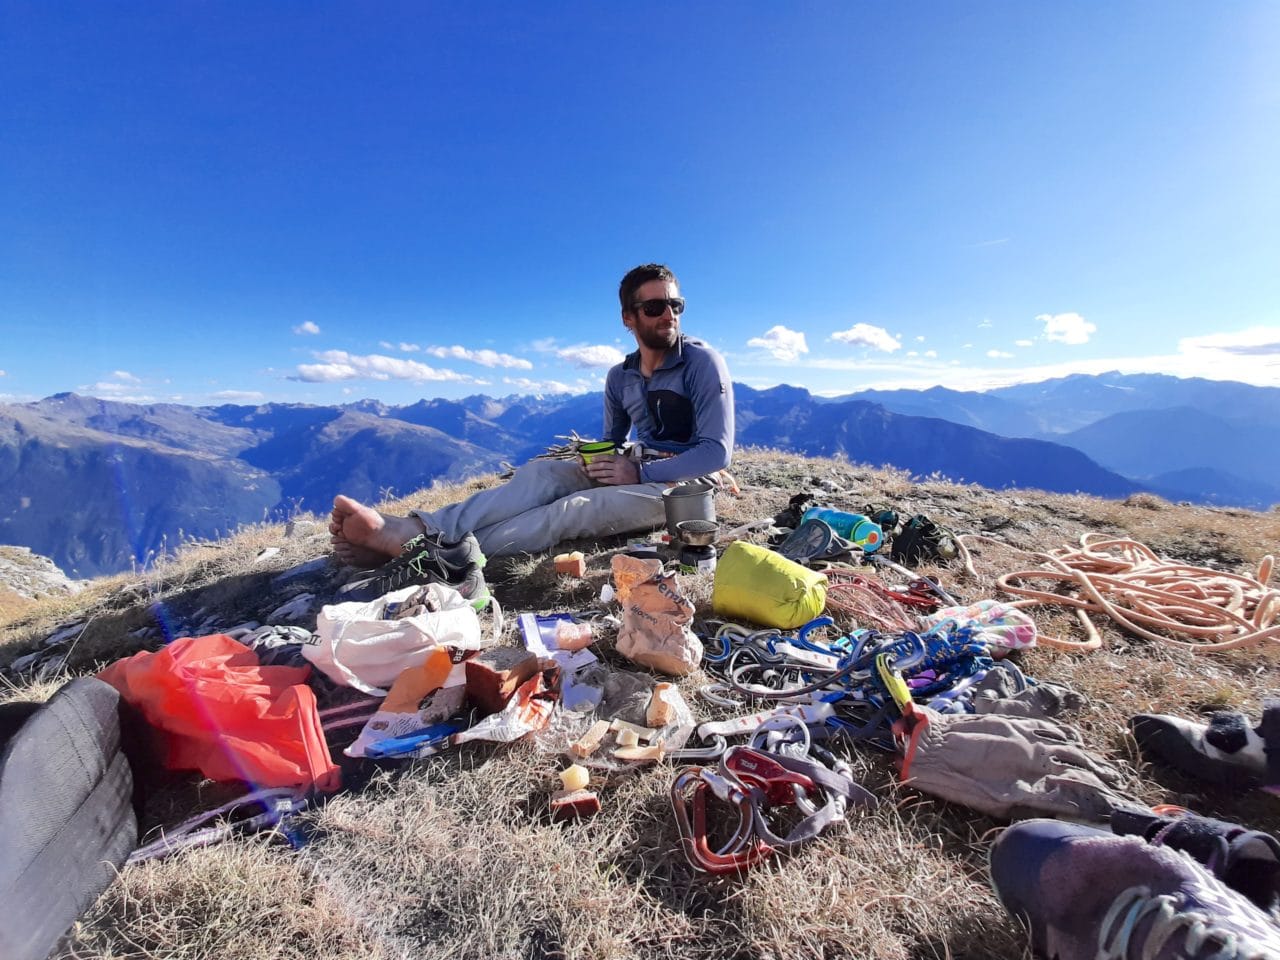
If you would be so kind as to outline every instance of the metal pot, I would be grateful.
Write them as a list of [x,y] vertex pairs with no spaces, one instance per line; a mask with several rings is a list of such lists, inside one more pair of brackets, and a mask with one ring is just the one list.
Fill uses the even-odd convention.
[[681,521],[676,524],[680,540],[690,546],[707,546],[713,544],[719,529],[719,524],[713,521],[698,519]]
[[662,493],[668,532],[673,539],[679,538],[680,533],[676,525],[682,521],[693,520],[716,521],[714,496],[716,487],[705,482],[695,481],[674,486]]

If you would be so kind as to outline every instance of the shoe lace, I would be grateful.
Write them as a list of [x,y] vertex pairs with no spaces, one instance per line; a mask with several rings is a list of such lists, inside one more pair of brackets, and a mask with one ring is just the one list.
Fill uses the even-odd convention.
[[[1213,925],[1207,916],[1199,912],[1178,910],[1176,898],[1168,894],[1153,896],[1149,887],[1135,886],[1125,890],[1116,897],[1104,918],[1099,930],[1097,960],[1138,960],[1139,955],[1130,951],[1135,946],[1141,946],[1140,960],[1154,960],[1177,932],[1184,931],[1183,942],[1187,957],[1197,957],[1206,946],[1215,942],[1220,945],[1214,953],[1205,955],[1204,960],[1250,960],[1263,955],[1254,953],[1245,954],[1237,934]],[[1136,935],[1139,925],[1149,918],[1151,922],[1143,936]]]
[[465,571],[465,566],[453,564],[439,554],[440,546],[429,541],[424,534],[406,543],[400,557],[390,563],[384,574],[389,589],[394,589],[410,579],[424,580],[441,579],[450,583],[456,582]]

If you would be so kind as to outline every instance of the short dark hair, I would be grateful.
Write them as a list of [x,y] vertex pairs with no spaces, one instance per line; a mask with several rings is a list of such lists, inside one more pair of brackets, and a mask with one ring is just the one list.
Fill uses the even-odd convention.
[[637,289],[644,284],[653,280],[659,280],[679,283],[673,272],[666,265],[651,263],[638,266],[629,271],[622,279],[619,289],[619,298],[623,312],[630,312],[632,308],[632,301]]

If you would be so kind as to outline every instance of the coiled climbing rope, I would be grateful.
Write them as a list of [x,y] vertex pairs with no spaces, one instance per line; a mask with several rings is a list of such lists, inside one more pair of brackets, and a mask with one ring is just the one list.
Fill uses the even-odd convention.
[[[1041,560],[1040,568],[1006,573],[997,578],[996,585],[1008,594],[1022,598],[1011,605],[1018,607],[1053,605],[1074,609],[1089,639],[1076,641],[1040,636],[1043,645],[1084,652],[1101,647],[1101,636],[1088,616],[1102,614],[1133,635],[1200,653],[1223,651],[1251,646],[1280,636],[1280,591],[1270,586],[1274,563],[1270,555],[1263,557],[1254,576],[1229,573],[1160,558],[1147,546],[1135,540],[1092,533],[1081,536],[1079,547],[1066,546],[1046,553],[1024,551]],[[971,534],[964,539],[1013,546],[989,537]],[[1030,583],[1055,584],[1056,590]],[[966,571],[976,575],[966,558]]]

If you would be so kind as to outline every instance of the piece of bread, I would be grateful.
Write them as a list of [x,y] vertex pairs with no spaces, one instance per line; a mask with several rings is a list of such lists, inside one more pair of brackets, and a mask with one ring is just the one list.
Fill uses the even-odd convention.
[[515,647],[492,647],[481,652],[465,662],[467,699],[486,715],[498,712],[505,706],[517,688],[537,673],[539,666],[538,657],[530,651]]
[[585,576],[586,570],[586,563],[584,554],[578,550],[571,553],[558,554],[553,561],[556,573],[581,578]]
[[562,790],[553,792],[550,804],[550,811],[553,820],[560,821],[590,817],[599,812],[601,807],[598,795],[591,791],[583,789],[574,791]]

